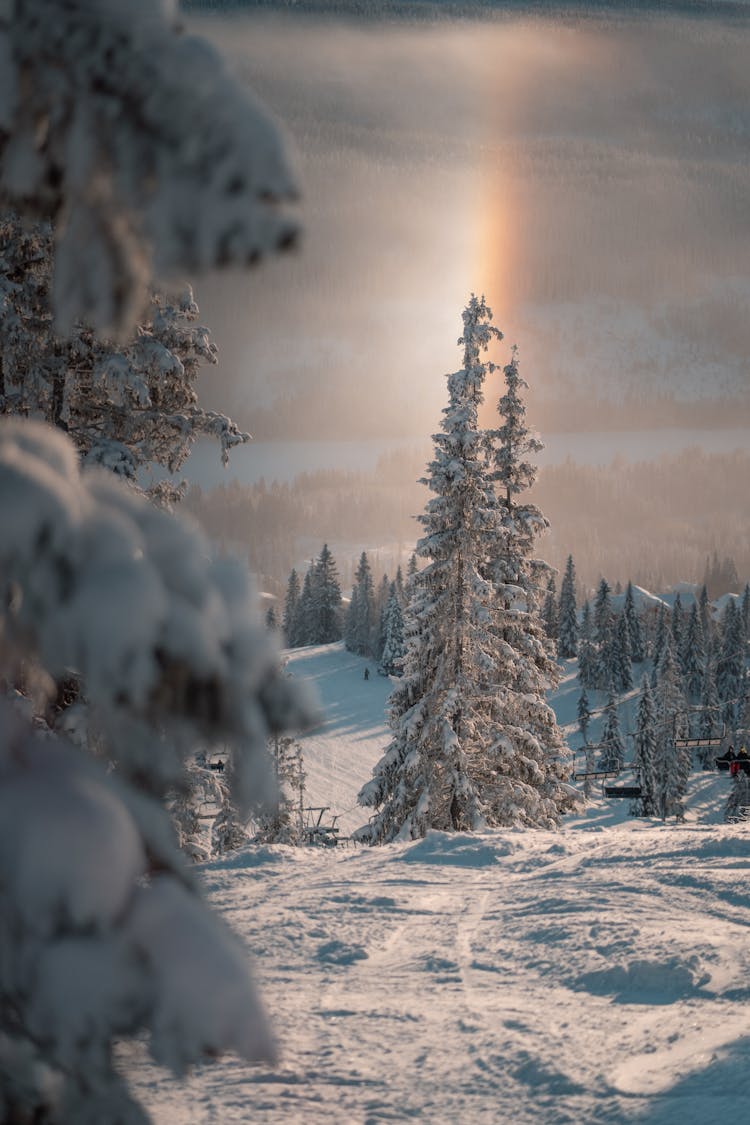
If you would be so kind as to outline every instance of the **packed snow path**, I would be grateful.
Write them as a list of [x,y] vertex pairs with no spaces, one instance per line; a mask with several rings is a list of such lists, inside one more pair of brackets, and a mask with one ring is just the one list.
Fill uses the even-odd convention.
[[379,1122],[417,1118],[432,1122],[698,1122],[744,1121],[750,1085],[750,892],[747,887],[750,846],[745,828],[659,827],[637,823],[605,831],[499,832],[478,837],[433,835],[417,843],[365,850],[249,849],[203,870],[212,900],[252,949],[257,973],[280,1040],[279,1069],[254,1070],[229,1059],[201,1069],[180,1087],[128,1056],[136,1087],[159,1123],[260,1122]]

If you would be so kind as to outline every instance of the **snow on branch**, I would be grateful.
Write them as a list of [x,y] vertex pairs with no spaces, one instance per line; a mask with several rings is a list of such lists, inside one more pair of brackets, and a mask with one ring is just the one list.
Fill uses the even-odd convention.
[[[196,529],[151,505],[104,470],[79,470],[74,447],[63,434],[39,423],[7,418],[0,425],[0,568],[4,609],[0,627],[9,641],[31,651],[54,678],[73,671],[82,677],[90,703],[104,715],[117,716],[114,733],[125,718],[158,730],[165,723],[187,722],[209,735],[235,738],[245,743],[250,758],[263,754],[267,735],[283,728],[303,726],[310,710],[277,667],[277,656],[257,615],[247,573],[239,564],[210,561],[208,547]],[[140,739],[119,739],[118,756],[124,768],[142,769],[151,744]]]
[[296,193],[277,128],[249,91],[234,79],[210,44],[176,29],[165,0],[12,0],[0,7],[0,191],[7,203],[33,217],[54,222],[57,240],[54,297],[57,324],[66,332],[80,319],[102,332],[122,333],[133,326],[145,302],[147,284],[152,274],[165,278],[233,264],[246,265],[293,244],[298,228],[286,208]]

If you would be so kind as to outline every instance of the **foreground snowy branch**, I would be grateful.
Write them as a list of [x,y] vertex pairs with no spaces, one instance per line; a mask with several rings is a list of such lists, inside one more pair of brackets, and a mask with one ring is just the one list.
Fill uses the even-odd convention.
[[5,419],[0,425],[0,574],[2,578],[0,649],[10,683],[32,662],[38,670],[35,683],[54,685],[72,673],[81,679],[111,772],[88,754],[63,743],[45,727],[40,735],[5,706],[0,715],[0,1025],[0,1117],[43,1110],[53,1121],[108,1122],[142,1120],[111,1066],[112,1039],[147,1029],[154,1057],[179,1071],[204,1054],[233,1049],[247,1059],[271,1057],[272,1045],[241,951],[200,901],[171,835],[162,799],[179,782],[184,761],[207,736],[233,745],[233,798],[245,807],[267,784],[265,742],[270,734],[306,723],[311,709],[279,668],[273,647],[256,615],[245,571],[238,565],[212,563],[197,531],[154,507],[101,469],[80,472],[74,448],[64,435],[39,423]]
[[142,309],[150,274],[166,277],[232,264],[246,265],[293,243],[297,227],[283,207],[296,194],[277,129],[250,93],[229,75],[219,55],[201,39],[179,33],[168,16],[169,4],[145,0],[9,0],[0,9],[0,191],[11,205],[35,218],[54,220],[57,238],[55,300],[58,324],[67,330],[80,318],[100,330],[123,331],[132,326]]

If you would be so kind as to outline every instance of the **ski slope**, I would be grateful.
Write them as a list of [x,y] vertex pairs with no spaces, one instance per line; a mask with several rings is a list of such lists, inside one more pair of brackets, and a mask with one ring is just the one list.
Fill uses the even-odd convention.
[[[246,943],[278,1035],[279,1063],[274,1069],[248,1067],[228,1058],[199,1068],[180,1085],[149,1063],[143,1044],[122,1049],[120,1063],[158,1125],[250,1122],[361,1125],[398,1121],[576,1125],[591,1122],[691,1125],[745,1121],[750,1090],[750,888],[750,830],[718,823],[729,783],[723,775],[696,773],[692,778],[687,823],[677,826],[627,818],[627,802],[595,802],[556,832],[497,831],[471,836],[432,833],[423,841],[377,848],[249,848],[201,868],[206,891],[215,906]],[[289,669],[316,684],[327,706],[328,721],[303,741],[310,796],[338,811],[347,830],[363,820],[354,807],[356,792],[388,740],[381,709],[389,686],[377,675],[363,681],[364,661],[334,646],[295,652]],[[562,722],[573,687],[564,677],[557,700]]]

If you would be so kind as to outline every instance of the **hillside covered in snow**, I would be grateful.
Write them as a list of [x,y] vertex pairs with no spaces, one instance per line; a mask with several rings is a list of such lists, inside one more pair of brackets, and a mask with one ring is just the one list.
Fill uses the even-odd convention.
[[[367,1123],[404,1120],[537,1123],[642,1122],[659,1125],[743,1120],[747,1103],[750,1017],[747,1001],[750,841],[746,826],[721,823],[729,780],[724,774],[697,771],[691,776],[685,825],[629,819],[625,802],[593,800],[584,813],[566,818],[560,832],[503,830],[474,835],[430,833],[423,841],[372,848],[246,848],[201,868],[209,898],[246,942],[278,1040],[279,1062],[276,1068],[250,1068],[230,1058],[196,1070],[182,1087],[154,1068],[141,1047],[124,1047],[119,1061],[158,1125],[258,1122]],[[296,650],[288,668],[316,686],[328,720],[303,740],[310,804],[328,805],[346,834],[364,820],[355,795],[387,740],[383,710],[389,683],[375,674],[364,680],[365,661],[336,645]],[[576,693],[571,663],[555,698],[559,721],[571,733]],[[624,730],[632,702],[622,703]]]

